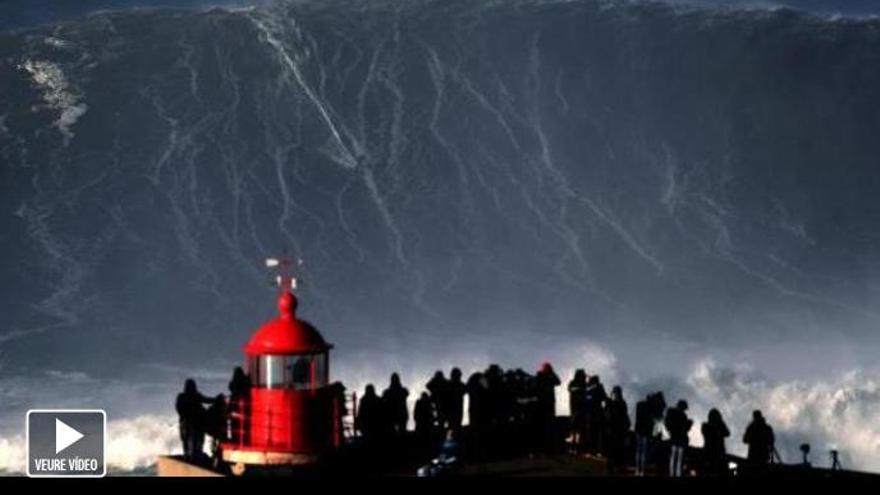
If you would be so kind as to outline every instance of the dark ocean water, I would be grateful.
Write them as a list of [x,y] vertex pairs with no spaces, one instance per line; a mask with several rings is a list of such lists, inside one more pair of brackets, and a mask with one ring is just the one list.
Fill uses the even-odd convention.
[[826,20],[791,11],[711,11],[653,4],[586,1],[576,2],[297,2],[277,9],[114,13],[0,38],[3,254],[9,261],[0,270],[7,364],[20,366],[46,359],[92,373],[157,354],[173,361],[199,352],[203,359],[233,355],[259,315],[273,312],[261,258],[286,249],[304,259],[304,310],[350,348],[416,338],[426,345],[473,336],[531,333],[544,327],[561,336],[608,331],[635,339],[647,332],[699,340],[738,341],[747,327],[771,338],[820,337],[832,326],[845,335],[862,335],[877,322],[878,157],[878,21]]
[[273,0],[3,0],[0,4],[0,30],[19,29],[72,21],[90,14],[102,12],[157,8],[202,9],[218,7],[255,6],[269,4]]
[[[274,0],[3,0],[0,4],[0,29],[20,28],[69,20],[98,11],[124,10],[134,8],[197,8],[249,6],[262,6],[271,4]],[[674,3],[686,3],[725,8],[771,8],[778,6],[797,8],[824,15],[868,16],[880,14],[880,8],[875,0],[785,0],[771,1],[749,0],[669,0]]]

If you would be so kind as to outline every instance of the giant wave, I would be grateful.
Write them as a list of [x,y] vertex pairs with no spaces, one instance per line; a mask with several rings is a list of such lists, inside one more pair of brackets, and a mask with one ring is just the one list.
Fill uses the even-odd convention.
[[[286,1],[271,7],[207,11],[155,10],[98,14],[57,25],[0,34],[0,236],[5,263],[0,264],[0,352],[9,377],[51,366],[96,377],[144,378],[143,363],[235,362],[239,345],[273,306],[259,258],[285,250],[304,259],[302,309],[338,347],[338,363],[359,362],[360,356],[391,356],[398,367],[422,368],[414,356],[443,356],[452,363],[462,349],[485,348],[501,360],[587,338],[631,353],[620,367],[636,374],[687,372],[676,359],[644,359],[659,343],[698,355],[725,351],[754,356],[754,367],[817,376],[827,368],[870,369],[876,363],[880,214],[877,158],[880,154],[880,20],[823,17],[785,9],[715,9],[662,3],[613,1]],[[823,353],[808,361],[791,348]]]

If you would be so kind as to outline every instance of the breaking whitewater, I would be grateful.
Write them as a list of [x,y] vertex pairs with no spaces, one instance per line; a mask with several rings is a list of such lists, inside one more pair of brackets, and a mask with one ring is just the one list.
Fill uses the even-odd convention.
[[[530,369],[549,359],[566,382],[578,366],[622,387],[631,409],[645,393],[663,389],[669,401],[686,398],[697,423],[718,406],[732,430],[727,450],[742,455],[741,433],[753,409],[761,408],[777,432],[782,459],[795,463],[801,442],[812,443],[814,465],[826,465],[829,448],[840,450],[844,467],[880,471],[880,362],[877,358],[880,290],[880,181],[876,166],[880,147],[880,20],[825,18],[786,9],[717,9],[634,1],[325,1],[284,1],[272,7],[210,11],[146,10],[101,13],[61,24],[0,34],[0,257],[0,304],[0,471],[20,474],[24,465],[23,414],[30,407],[105,407],[108,411],[108,458],[111,472],[149,474],[157,454],[180,451],[172,402],[185,377],[193,376],[207,394],[223,392],[244,340],[274,310],[261,260],[286,248],[303,259],[302,312],[336,345],[332,371],[353,392],[398,370],[412,393],[437,369],[459,366],[467,373],[492,363]],[[567,395],[559,388],[557,412],[567,413]]]

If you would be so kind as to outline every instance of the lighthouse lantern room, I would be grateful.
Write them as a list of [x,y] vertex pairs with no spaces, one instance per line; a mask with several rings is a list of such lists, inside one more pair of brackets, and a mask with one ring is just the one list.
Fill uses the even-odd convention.
[[242,474],[246,465],[295,465],[312,464],[330,449],[339,444],[341,433],[335,426],[339,409],[329,387],[329,352],[331,347],[311,324],[297,317],[296,312],[298,301],[292,290],[296,288],[296,280],[288,275],[289,262],[269,259],[266,266],[280,268],[276,281],[279,287],[278,304],[279,315],[258,329],[244,347],[247,372],[251,381],[249,395],[232,401],[231,405],[230,440],[221,445],[224,460],[232,465],[233,473]]

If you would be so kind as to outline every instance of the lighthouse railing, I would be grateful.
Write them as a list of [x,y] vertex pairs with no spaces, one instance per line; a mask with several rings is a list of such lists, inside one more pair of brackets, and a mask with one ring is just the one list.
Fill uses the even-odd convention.
[[[284,411],[265,407],[254,404],[247,397],[233,398],[228,405],[226,424],[227,443],[240,448],[252,447],[255,442],[267,447],[289,445],[291,441],[291,422],[299,420],[300,418]],[[353,393],[334,399],[328,404],[329,409],[317,413],[326,415],[331,442],[335,446],[357,435],[354,422],[357,412],[357,396]]]
[[246,445],[248,443],[249,419],[249,414],[248,407],[250,401],[244,397],[236,397],[230,401],[227,413],[227,438],[229,442],[239,447]]
[[[265,440],[265,446],[282,445],[287,442],[290,430],[285,424],[290,422],[290,418],[285,418],[283,414],[270,408],[254,407],[248,399],[240,398],[231,402],[227,416],[227,430],[230,434],[228,439],[231,444],[241,448],[250,446],[254,437]],[[254,431],[254,417],[261,417],[265,420],[261,422],[264,426],[261,431]]]

